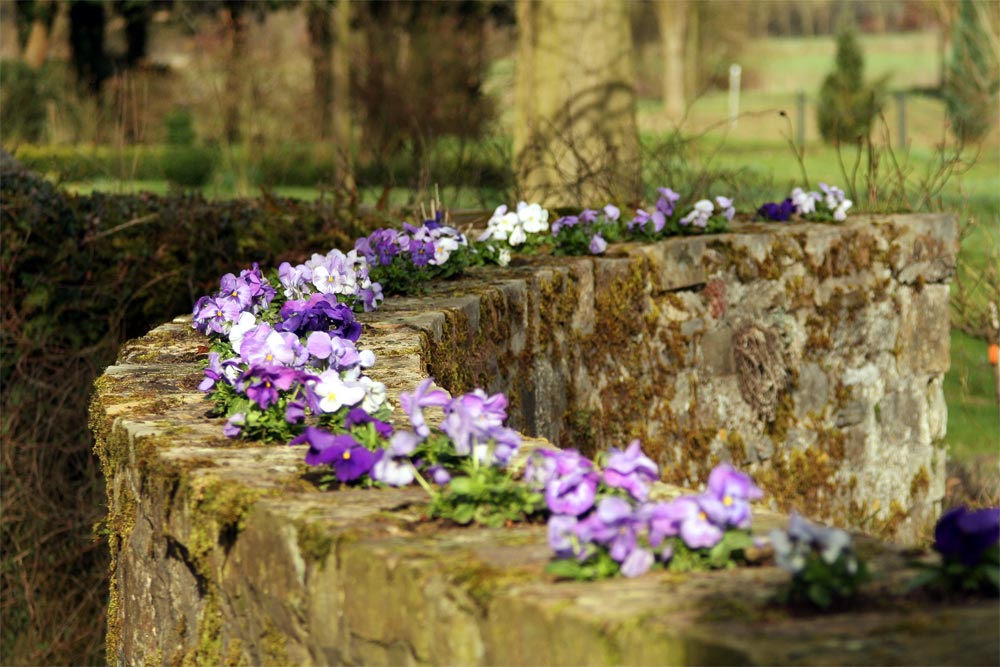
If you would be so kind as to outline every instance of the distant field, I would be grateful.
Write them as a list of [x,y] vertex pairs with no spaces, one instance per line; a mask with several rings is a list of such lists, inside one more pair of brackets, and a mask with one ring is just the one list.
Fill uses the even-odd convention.
[[[740,60],[751,86],[761,92],[794,92],[801,89],[808,91],[817,90],[823,77],[833,68],[836,49],[836,38],[832,36],[771,38],[754,40],[749,44]],[[917,88],[929,88],[937,85],[939,76],[939,37],[937,32],[915,32],[883,35],[860,35],[858,40],[865,57],[866,78],[873,80],[887,75],[889,87],[894,90]]]

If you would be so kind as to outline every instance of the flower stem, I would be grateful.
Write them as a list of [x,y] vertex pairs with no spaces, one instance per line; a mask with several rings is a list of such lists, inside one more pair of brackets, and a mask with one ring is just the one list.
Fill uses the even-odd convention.
[[412,461],[407,461],[414,472],[415,478],[422,488],[430,495],[432,499],[437,497],[438,494],[420,473]]

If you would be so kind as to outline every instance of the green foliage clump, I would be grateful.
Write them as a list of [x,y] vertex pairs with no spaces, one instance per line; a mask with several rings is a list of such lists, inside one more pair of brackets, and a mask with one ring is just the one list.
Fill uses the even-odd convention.
[[463,525],[473,522],[492,527],[500,527],[508,523],[521,522],[533,517],[541,516],[546,507],[543,495],[514,479],[506,470],[486,464],[477,465],[473,464],[466,465],[465,475],[453,477],[447,486],[435,495],[429,509],[429,515],[434,518],[447,519]]
[[191,111],[181,108],[176,108],[167,115],[165,122],[168,147],[160,160],[163,173],[172,186],[196,188],[204,186],[209,180],[215,168],[215,153],[211,149],[195,145],[196,136]]
[[853,27],[846,23],[840,30],[838,37],[835,69],[825,78],[821,87],[818,109],[818,123],[821,136],[827,143],[856,142],[862,141],[868,137],[874,119],[881,109],[884,90],[884,82],[869,84],[864,83],[864,61]]
[[175,186],[197,188],[204,186],[209,180],[215,168],[215,153],[210,148],[190,145],[177,145],[168,147],[163,156],[161,164],[162,170],[168,181]]
[[947,113],[954,133],[960,140],[975,142],[980,140],[997,124],[997,94],[1000,89],[1000,68],[995,47],[991,45],[990,20],[984,3],[973,0],[960,0],[958,13],[953,30],[952,53],[948,67],[944,95]]
[[194,144],[196,135],[191,111],[185,108],[179,107],[170,111],[164,119],[164,123],[166,131],[166,143],[172,146],[190,146]]

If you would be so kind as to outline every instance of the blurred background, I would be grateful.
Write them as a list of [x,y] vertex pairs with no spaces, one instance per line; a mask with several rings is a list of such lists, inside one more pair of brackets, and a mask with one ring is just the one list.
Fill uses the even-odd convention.
[[[0,660],[3,664],[86,664],[102,662],[108,562],[102,526],[104,490],[85,419],[90,384],[125,341],[186,310],[224,272],[350,245],[355,235],[406,216],[437,188],[445,205],[456,211],[491,210],[522,195],[513,156],[518,104],[519,12],[514,1],[353,1],[0,0],[0,141],[15,161],[2,169],[2,437],[2,614]],[[988,304],[1000,302],[1000,135],[997,100],[1000,3],[988,0],[676,0],[627,4],[643,188],[735,195],[739,211],[751,215],[764,201],[781,201],[795,185],[838,184],[850,193],[858,211],[954,211],[961,217],[960,268],[953,287],[952,369],[945,380],[949,412],[949,503],[998,504],[1000,417],[987,344],[996,337]],[[538,26],[573,44],[571,26]]]

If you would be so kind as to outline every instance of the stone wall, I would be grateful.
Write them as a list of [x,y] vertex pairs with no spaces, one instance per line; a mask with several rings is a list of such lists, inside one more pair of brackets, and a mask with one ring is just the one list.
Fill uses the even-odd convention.
[[[204,339],[182,318],[124,346],[118,361],[97,382],[91,420],[108,485],[110,541],[113,559],[108,638],[109,662],[120,664],[491,664],[915,663],[996,664],[998,616],[995,603],[927,607],[872,601],[864,614],[820,619],[791,616],[767,602],[786,575],[770,567],[682,577],[668,573],[590,584],[554,583],[542,570],[549,556],[542,525],[499,530],[451,528],[423,521],[421,489],[319,492],[298,448],[228,441],[197,388]],[[391,397],[412,388],[429,372],[455,393],[476,385],[511,393],[511,416],[520,430],[592,452],[640,436],[666,472],[665,496],[698,483],[714,460],[731,460],[754,473],[777,511],[795,507],[815,517],[907,540],[928,529],[942,496],[944,412],[940,379],[948,363],[947,282],[954,267],[955,220],[944,216],[898,216],[840,226],[751,226],[729,235],[614,248],[614,256],[598,259],[540,259],[506,270],[477,272],[417,299],[393,299],[365,321],[364,344],[378,355],[372,375],[386,383]],[[887,578],[878,585],[888,592],[903,561],[899,553],[869,539],[863,548]],[[762,511],[756,525],[762,530],[782,519]]]
[[391,300],[367,322],[405,326],[425,333],[423,355],[431,376],[456,393],[478,386],[510,395],[515,428],[591,454],[639,438],[672,483],[689,486],[703,482],[712,466],[722,459],[749,470],[780,511],[794,508],[816,519],[906,542],[918,540],[939,513],[944,490],[944,437],[947,418],[941,383],[949,364],[948,283],[955,266],[956,221],[950,216],[911,215],[839,225],[742,225],[735,234],[676,239],[649,245],[618,245],[607,258],[538,258],[512,270],[483,272],[418,299]]

